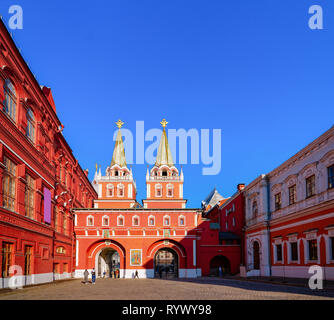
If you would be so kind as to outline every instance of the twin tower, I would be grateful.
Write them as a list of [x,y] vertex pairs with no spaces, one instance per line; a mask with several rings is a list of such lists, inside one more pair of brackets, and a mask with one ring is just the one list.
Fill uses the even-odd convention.
[[183,200],[183,176],[182,167],[180,173],[174,165],[167,137],[166,128],[168,123],[164,118],[161,123],[163,130],[157,154],[156,164],[150,169],[152,170],[147,169],[146,180],[146,186],[147,194],[146,199],[142,200],[143,204],[142,206],[136,199],[137,190],[135,181],[133,177],[132,169],[127,167],[124,147],[121,130],[124,123],[119,119],[117,123],[118,131],[111,163],[107,168],[105,177],[101,175],[101,171],[96,164],[96,172],[92,184],[98,194],[98,199],[94,201],[94,208],[117,209],[135,208],[160,209],[180,209],[185,208],[187,200]]

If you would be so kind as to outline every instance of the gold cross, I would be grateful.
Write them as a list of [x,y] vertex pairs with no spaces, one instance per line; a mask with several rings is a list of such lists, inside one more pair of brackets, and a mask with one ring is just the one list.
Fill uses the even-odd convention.
[[120,119],[116,122],[116,124],[119,129],[122,128],[123,124],[124,126],[124,121],[123,123]]
[[161,123],[160,121],[160,123],[164,129],[167,125],[168,123],[164,118]]

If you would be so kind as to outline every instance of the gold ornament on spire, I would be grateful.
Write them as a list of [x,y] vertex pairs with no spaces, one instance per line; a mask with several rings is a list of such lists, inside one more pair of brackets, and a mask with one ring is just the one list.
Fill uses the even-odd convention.
[[96,162],[96,173],[98,170],[98,164]]
[[123,122],[119,119],[116,123],[117,127],[120,129],[123,127],[124,123],[125,122]]
[[160,121],[160,123],[164,129],[165,129],[168,123],[164,118],[161,123]]

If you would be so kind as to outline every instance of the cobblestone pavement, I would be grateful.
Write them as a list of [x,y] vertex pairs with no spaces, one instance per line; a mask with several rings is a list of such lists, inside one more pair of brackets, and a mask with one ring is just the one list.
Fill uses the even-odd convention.
[[308,299],[334,299],[334,291],[326,291],[326,290],[315,292],[307,288],[265,283],[259,283],[251,281],[209,278],[191,279],[163,280],[159,279],[98,279],[95,285],[89,284],[84,284],[79,280],[71,280],[30,287],[14,291],[10,290],[4,290],[0,291],[0,300],[98,300],[164,300],[176,300],[180,299],[193,300],[244,300],[289,299],[293,300]]

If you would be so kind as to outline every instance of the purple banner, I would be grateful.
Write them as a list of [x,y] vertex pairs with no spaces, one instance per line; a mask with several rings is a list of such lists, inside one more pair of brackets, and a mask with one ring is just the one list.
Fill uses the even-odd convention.
[[44,187],[44,222],[50,224],[51,224],[51,194],[50,190]]

